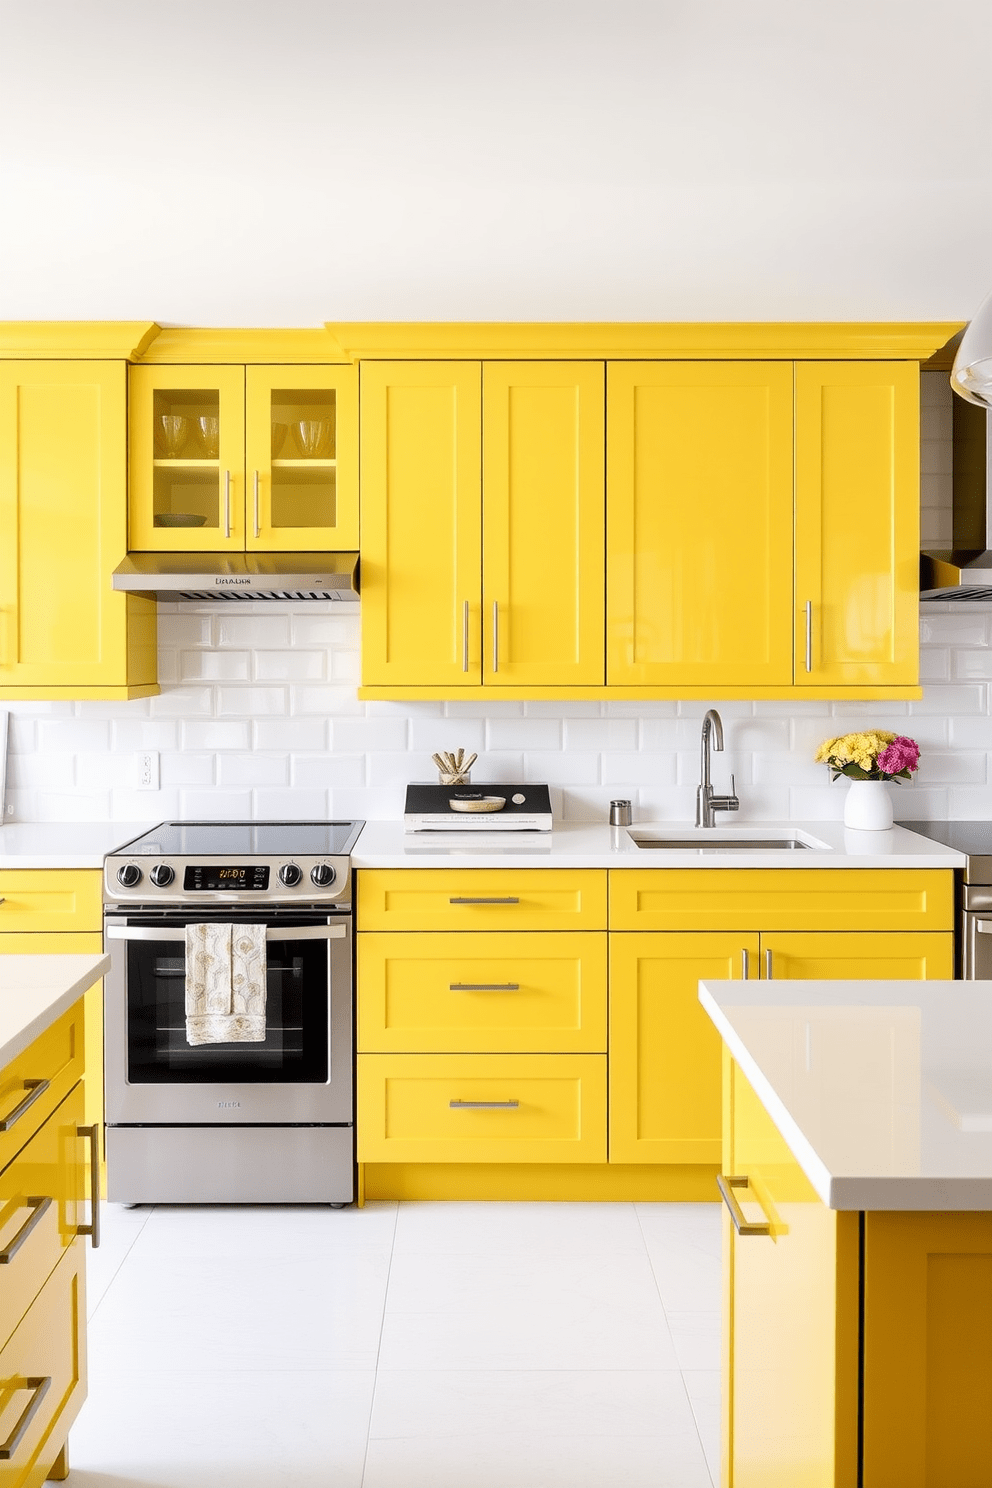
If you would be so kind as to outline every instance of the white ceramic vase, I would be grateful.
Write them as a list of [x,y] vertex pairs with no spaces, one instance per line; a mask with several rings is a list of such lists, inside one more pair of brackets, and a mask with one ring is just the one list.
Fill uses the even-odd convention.
[[880,780],[859,781],[850,780],[844,807],[844,823],[846,827],[861,830],[883,830],[893,827],[893,812],[891,798],[887,783]]

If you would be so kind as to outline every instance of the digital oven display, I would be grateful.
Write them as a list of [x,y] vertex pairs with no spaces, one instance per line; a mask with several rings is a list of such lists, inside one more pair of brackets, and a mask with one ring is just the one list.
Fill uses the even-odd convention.
[[266,891],[269,884],[269,865],[234,866],[190,865],[185,868],[183,888],[187,891]]

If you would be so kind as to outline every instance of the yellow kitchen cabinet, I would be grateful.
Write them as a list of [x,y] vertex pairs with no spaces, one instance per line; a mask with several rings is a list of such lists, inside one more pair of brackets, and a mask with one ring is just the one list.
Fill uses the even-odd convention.
[[[954,977],[953,876],[947,870],[619,870],[610,872],[610,1161],[630,1163],[716,1163],[720,1156],[720,1039],[698,1001],[698,980],[755,978],[924,980]],[[844,923],[858,926],[853,930],[831,929]]]
[[358,1047],[361,1052],[605,1052],[607,1036],[607,950],[605,933],[455,933],[364,933],[358,937],[357,972],[362,991],[358,1009]]
[[340,366],[153,365],[131,367],[131,470],[129,514],[130,548],[136,551],[311,551],[352,549],[358,547],[357,374],[355,368]]
[[604,371],[602,363],[382,363],[363,363],[361,384],[363,685],[435,689],[598,686],[603,684],[604,440]]
[[911,362],[809,363],[796,364],[796,686],[915,684],[918,678],[919,524],[919,367]]
[[788,362],[612,362],[608,369],[607,684],[666,687],[789,686],[793,673],[793,367]]
[[603,930],[607,924],[607,872],[587,869],[400,869],[363,870],[358,874],[357,921],[358,931],[552,931]]
[[0,361],[0,704],[5,699],[124,699],[157,693],[156,612],[152,601],[112,592],[110,575],[126,554],[126,370],[124,362]]

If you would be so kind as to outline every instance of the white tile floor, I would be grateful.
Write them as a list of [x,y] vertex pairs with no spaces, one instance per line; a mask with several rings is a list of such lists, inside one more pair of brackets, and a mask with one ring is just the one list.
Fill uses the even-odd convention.
[[341,1211],[319,1208],[105,1208],[104,1243],[88,1260],[90,1396],[70,1436],[73,1488],[267,1488],[312,1483],[318,1488],[704,1488],[718,1483],[720,1223],[717,1205],[609,1204],[378,1204]]

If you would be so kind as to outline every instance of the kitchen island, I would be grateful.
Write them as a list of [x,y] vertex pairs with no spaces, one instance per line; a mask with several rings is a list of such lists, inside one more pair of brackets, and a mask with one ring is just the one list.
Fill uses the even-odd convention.
[[84,1236],[98,1244],[98,1125],[84,1126],[84,993],[105,974],[110,961],[103,955],[0,955],[0,1361],[3,1402],[3,1481],[35,1488],[47,1478],[63,1479],[68,1475],[67,1433],[86,1395]]
[[767,983],[703,982],[698,995],[724,1042],[724,1488],[896,1488],[970,1488],[992,1480],[992,982],[847,982],[810,980]]

